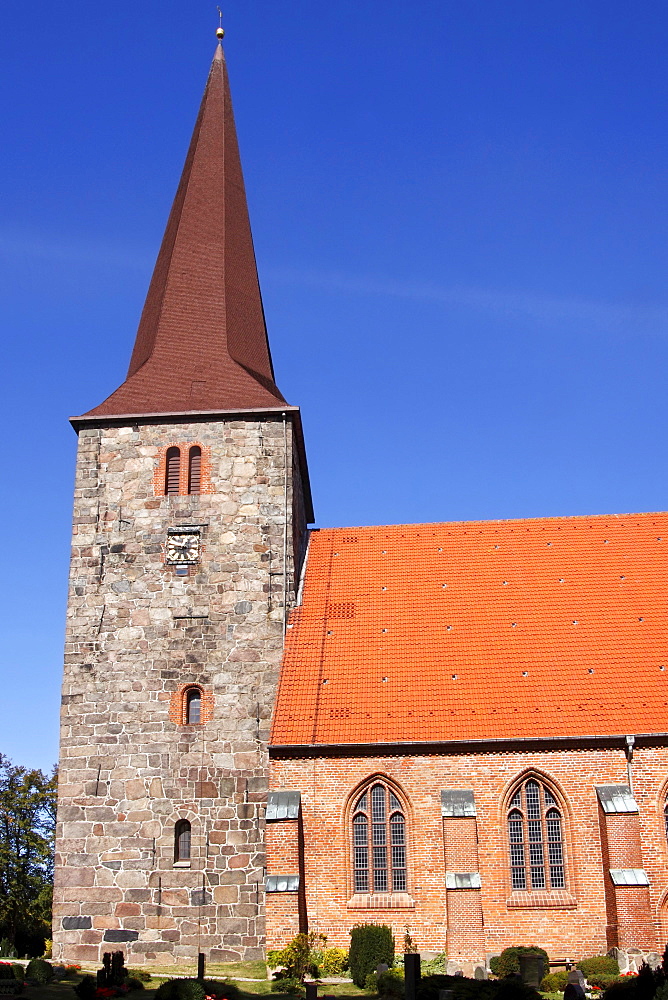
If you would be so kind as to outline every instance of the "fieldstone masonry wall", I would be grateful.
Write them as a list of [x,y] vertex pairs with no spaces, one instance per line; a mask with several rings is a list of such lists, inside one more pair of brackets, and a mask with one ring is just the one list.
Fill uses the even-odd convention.
[[[302,491],[289,414],[286,429],[280,416],[177,424],[159,423],[81,429],[79,441],[62,713],[60,777],[53,939],[56,960],[95,960],[115,942],[136,962],[180,960],[203,950],[212,961],[259,957],[264,946],[264,807],[268,767],[266,745],[283,644],[284,605],[291,607],[306,535]],[[209,459],[210,492],[196,496],[156,496],[154,482],[167,446],[200,442]],[[201,551],[199,561],[182,577],[164,560],[168,529],[182,525],[199,526]],[[170,719],[171,698],[189,683],[202,686],[211,720],[191,726]],[[181,818],[192,823],[191,861],[174,863],[174,827]],[[288,560],[282,565],[286,536]]]

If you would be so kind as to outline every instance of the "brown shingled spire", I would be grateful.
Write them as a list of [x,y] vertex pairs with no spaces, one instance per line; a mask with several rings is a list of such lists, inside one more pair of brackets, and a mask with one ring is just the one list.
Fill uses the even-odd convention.
[[259,286],[224,53],[219,43],[212,64],[187,157],[145,303],[126,380],[112,395],[85,416],[98,417],[136,414],[276,408],[285,402],[275,384]]

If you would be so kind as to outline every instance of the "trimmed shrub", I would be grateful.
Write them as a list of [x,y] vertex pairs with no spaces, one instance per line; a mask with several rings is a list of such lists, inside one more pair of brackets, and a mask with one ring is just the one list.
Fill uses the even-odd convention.
[[15,978],[23,984],[25,977],[25,970],[23,966],[17,963],[12,965],[13,975],[14,973]]
[[541,983],[541,991],[548,992],[563,992],[568,981],[568,970],[559,970],[553,973],[548,973],[543,979]]
[[500,978],[520,973],[520,955],[535,955],[544,958],[546,969],[549,965],[549,960],[547,952],[543,949],[537,946],[513,946],[503,950],[500,956],[493,957],[490,961],[490,968],[493,974]]
[[124,984],[129,991],[137,990],[145,990],[144,984],[141,980],[131,976],[126,979]]
[[320,969],[323,976],[341,976],[348,968],[349,957],[346,948],[335,948],[326,949],[323,953]]
[[206,992],[203,983],[196,979],[184,979],[180,980],[172,979],[161,984],[155,994],[156,1000],[205,1000]]
[[55,981],[61,981],[66,977],[67,973],[65,966],[59,964],[55,964],[52,966],[53,970],[53,977]]
[[585,959],[577,963],[576,968],[582,971],[589,982],[590,976],[596,974],[600,974],[618,976],[620,971],[617,959],[611,956],[605,955],[600,955]]
[[32,980],[41,985],[51,982],[54,976],[52,965],[47,961],[40,958],[30,960],[26,969],[26,979]]
[[96,979],[90,975],[85,975],[79,983],[73,986],[73,990],[79,999],[80,1000],[91,1000],[95,997],[97,986]]
[[10,979],[14,980],[16,978],[14,974],[13,966],[9,963],[4,962],[0,962],[0,979]]
[[363,924],[355,926],[350,930],[351,940],[351,945],[349,953],[349,967],[352,980],[360,988],[364,987],[368,975],[376,970],[379,964],[384,963],[391,967],[394,961],[395,944],[391,929],[388,925]]

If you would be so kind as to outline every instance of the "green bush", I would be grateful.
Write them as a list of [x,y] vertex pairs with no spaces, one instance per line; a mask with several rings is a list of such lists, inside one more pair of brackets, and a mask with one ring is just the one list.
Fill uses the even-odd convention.
[[341,976],[348,968],[349,957],[347,949],[342,948],[331,948],[325,950],[320,965],[321,974],[324,976]]
[[438,1000],[440,990],[451,990],[454,995],[454,1000],[541,1000],[540,995],[535,989],[524,984],[518,979],[484,980],[477,980],[461,976],[431,975],[421,979],[418,985],[417,994],[417,1000]]
[[132,978],[139,980],[143,982],[149,982],[153,979],[151,973],[143,969],[132,969],[128,968],[126,971],[128,975]]
[[490,961],[490,968],[493,974],[500,978],[502,978],[515,973],[519,975],[520,969],[520,955],[534,955],[543,957],[547,969],[549,965],[549,960],[547,952],[543,949],[537,946],[513,946],[503,950],[500,956],[493,957]]
[[274,980],[272,983],[272,989],[274,992],[287,993],[296,995],[300,995],[305,991],[302,983],[297,977],[283,977]]
[[97,986],[96,979],[90,975],[85,975],[78,984],[74,985],[73,989],[79,1000],[92,1000],[95,996]]
[[349,953],[349,967],[352,980],[360,988],[364,987],[368,974],[374,972],[379,964],[384,963],[391,967],[394,961],[395,944],[391,928],[385,925],[366,924],[354,926],[350,931],[351,939],[351,945]]
[[387,998],[387,1000],[401,1000],[405,994],[405,983],[404,978],[398,969],[391,969],[380,974],[377,978],[376,989],[380,998]]
[[50,963],[40,958],[30,960],[26,969],[26,979],[32,980],[40,985],[44,985],[50,982],[53,978],[53,969]]
[[438,954],[435,958],[421,963],[421,976],[427,976],[436,974],[447,975],[447,966],[448,960],[447,953],[443,952]]
[[23,984],[25,977],[25,970],[23,966],[17,963],[12,965],[13,974],[15,978]]
[[144,984],[141,980],[131,976],[131,977],[126,978],[124,985],[131,991],[138,990],[144,990]]
[[0,979],[8,979],[15,980],[15,976],[14,974],[13,967],[10,963],[0,962]]
[[207,996],[214,996],[217,998],[225,998],[225,1000],[240,1000],[241,995],[240,990],[233,984],[228,981],[206,980],[201,981]]
[[590,976],[596,974],[612,975],[619,976],[619,967],[618,962],[614,957],[606,955],[600,955],[585,959],[577,963],[576,968],[582,971],[589,982]]
[[205,1000],[206,992],[203,983],[196,979],[184,979],[180,980],[172,979],[166,981],[160,985],[155,994],[156,1000]]
[[597,987],[602,990],[606,990],[615,983],[621,981],[621,976],[617,975],[598,973],[592,973],[586,978],[590,986]]
[[563,992],[568,981],[568,970],[559,970],[553,973],[548,973],[543,979],[541,983],[541,991],[546,992]]
[[314,946],[318,939],[316,934],[301,933],[296,935],[286,947],[279,951],[269,951],[266,959],[271,966],[285,969],[281,979],[295,979],[302,982],[307,973],[318,975],[318,970],[313,958]]

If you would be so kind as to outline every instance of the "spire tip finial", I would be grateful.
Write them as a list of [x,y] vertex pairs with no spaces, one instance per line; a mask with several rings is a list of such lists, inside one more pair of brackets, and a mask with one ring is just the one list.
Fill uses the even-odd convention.
[[224,38],[225,32],[222,26],[222,11],[219,5],[217,8],[219,15],[219,25],[216,31],[216,35],[220,42]]

